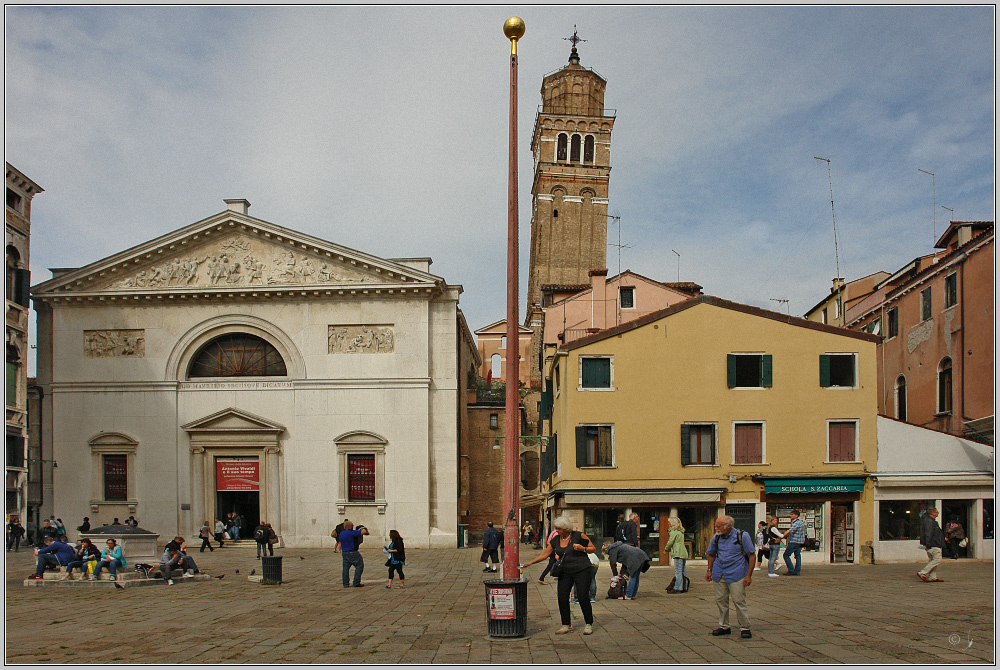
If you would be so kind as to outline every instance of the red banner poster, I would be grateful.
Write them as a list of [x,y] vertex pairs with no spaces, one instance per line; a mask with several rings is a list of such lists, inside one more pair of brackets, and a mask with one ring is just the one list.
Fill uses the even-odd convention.
[[259,491],[259,462],[255,460],[236,461],[216,460],[216,478],[218,491]]

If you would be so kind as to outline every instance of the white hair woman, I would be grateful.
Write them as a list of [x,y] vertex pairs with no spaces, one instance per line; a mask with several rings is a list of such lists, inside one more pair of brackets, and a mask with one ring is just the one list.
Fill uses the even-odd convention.
[[668,593],[682,593],[687,592],[690,581],[685,572],[686,561],[689,557],[685,542],[684,535],[685,530],[679,518],[675,516],[668,519],[669,536],[663,551],[669,553],[674,565],[675,576],[673,582],[666,589]]
[[590,600],[586,596],[589,592],[592,577],[591,564],[587,554],[596,552],[596,548],[588,536],[574,529],[574,523],[564,515],[553,520],[553,526],[557,533],[542,553],[530,561],[520,566],[522,569],[546,559],[551,555],[556,555],[559,560],[557,595],[562,626],[555,633],[562,634],[572,632],[569,597],[574,585],[578,594],[585,594],[578,599],[585,623],[583,634],[590,635],[593,631],[593,615]]

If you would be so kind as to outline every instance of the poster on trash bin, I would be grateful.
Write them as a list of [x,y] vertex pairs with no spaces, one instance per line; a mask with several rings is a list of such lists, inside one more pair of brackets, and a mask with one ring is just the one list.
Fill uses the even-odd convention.
[[487,587],[488,593],[489,619],[494,620],[515,620],[515,612],[513,588],[495,588]]

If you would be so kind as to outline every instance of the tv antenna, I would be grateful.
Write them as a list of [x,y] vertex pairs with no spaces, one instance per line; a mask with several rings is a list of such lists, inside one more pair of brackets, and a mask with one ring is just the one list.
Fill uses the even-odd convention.
[[671,249],[672,253],[674,253],[677,257],[677,281],[679,284],[680,280],[680,264],[681,254],[675,250]]
[[[814,159],[826,162],[828,169],[828,175],[831,204],[831,209],[833,221],[836,273],[836,279],[843,280],[839,267],[839,253],[838,238],[835,214],[832,184],[832,173],[830,163],[830,159],[821,157],[814,157]],[[837,291],[838,310],[841,320],[841,326],[844,322],[843,306],[840,293],[844,284],[842,281]]]
[[618,232],[617,243],[609,242],[608,246],[616,247],[618,251],[618,271],[617,275],[618,297],[616,300],[616,325],[621,325],[621,306],[620,302],[621,296],[621,277],[622,273],[621,262],[621,250],[632,248],[628,245],[621,244],[621,219],[620,215],[612,214],[607,214],[606,217],[614,222],[618,227]]
[[783,299],[771,298],[768,300],[780,303],[779,304],[779,310],[782,303],[786,306],[786,313],[790,316],[789,306],[788,308],[789,299]]
[[945,210],[950,212],[950,217],[953,222],[955,219],[954,213],[954,209],[944,206],[940,206]]

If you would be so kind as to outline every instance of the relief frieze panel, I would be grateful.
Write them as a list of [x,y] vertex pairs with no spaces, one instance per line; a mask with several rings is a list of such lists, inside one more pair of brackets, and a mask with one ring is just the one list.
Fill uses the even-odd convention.
[[140,329],[109,329],[105,330],[84,330],[84,354],[86,358],[130,357],[141,358],[145,356],[145,341],[144,330]]
[[394,327],[390,325],[329,325],[328,330],[328,354],[343,354],[390,353],[394,351]]
[[329,259],[325,259],[265,243],[247,236],[237,235],[175,257],[167,261],[130,272],[128,276],[113,283],[111,289],[148,288],[198,288],[290,285],[357,284],[376,281],[374,277]]

